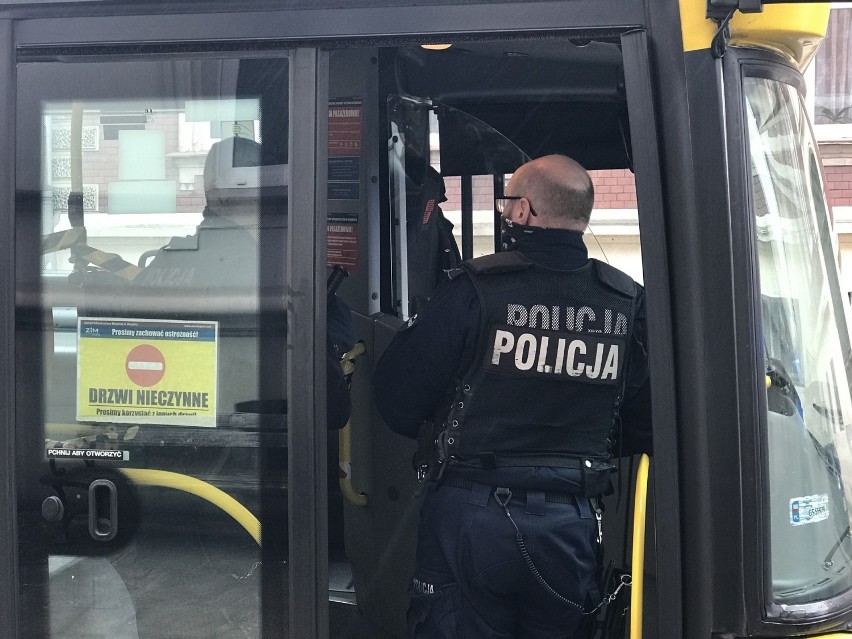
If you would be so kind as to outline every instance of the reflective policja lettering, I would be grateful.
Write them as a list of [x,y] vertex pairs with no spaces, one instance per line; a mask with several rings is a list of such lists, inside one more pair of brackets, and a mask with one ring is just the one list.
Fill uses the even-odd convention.
[[575,307],[568,307],[537,305],[529,307],[519,304],[508,304],[506,325],[511,326],[521,326],[556,331],[563,330],[580,333],[613,335],[620,336],[627,335],[627,317],[610,309],[602,309],[601,317],[589,306]]
[[615,340],[599,340],[584,336],[567,336],[563,333],[547,335],[540,331],[515,332],[507,327],[505,329],[495,328],[490,362],[494,368],[506,371],[508,359],[509,366],[521,372],[527,371],[547,375],[566,375],[572,378],[584,378],[589,381],[596,380],[603,382],[617,380],[623,353],[623,343]]
[[420,594],[425,595],[429,595],[434,594],[435,590],[435,586],[430,583],[422,581],[415,577],[412,581],[412,585],[414,592]]

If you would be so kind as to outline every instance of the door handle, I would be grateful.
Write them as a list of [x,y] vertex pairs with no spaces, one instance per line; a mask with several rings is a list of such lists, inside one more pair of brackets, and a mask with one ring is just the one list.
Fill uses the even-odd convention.
[[89,522],[89,534],[95,541],[109,541],[115,538],[118,530],[118,498],[116,485],[112,481],[105,479],[97,479],[90,484],[88,490]]

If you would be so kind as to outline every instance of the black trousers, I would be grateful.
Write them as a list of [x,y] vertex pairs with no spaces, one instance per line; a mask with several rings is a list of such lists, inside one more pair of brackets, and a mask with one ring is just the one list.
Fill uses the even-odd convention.
[[[566,639],[577,636],[578,630],[587,620],[576,607],[557,600],[536,580],[518,547],[515,528],[494,496],[492,487],[476,484],[469,488],[443,484],[431,489],[424,499],[418,533],[417,566],[410,588],[408,619],[409,638],[416,639]],[[567,503],[546,500],[543,492],[532,492],[511,498],[508,508],[523,537],[530,557],[545,580],[563,597],[591,609],[600,601],[597,523],[585,498],[569,499]]]

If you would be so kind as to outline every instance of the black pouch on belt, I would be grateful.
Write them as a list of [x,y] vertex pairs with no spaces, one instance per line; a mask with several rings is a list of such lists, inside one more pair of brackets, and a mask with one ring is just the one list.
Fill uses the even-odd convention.
[[593,497],[611,493],[613,489],[611,475],[615,468],[612,464],[598,460],[582,459],[581,468],[583,492],[584,496]]

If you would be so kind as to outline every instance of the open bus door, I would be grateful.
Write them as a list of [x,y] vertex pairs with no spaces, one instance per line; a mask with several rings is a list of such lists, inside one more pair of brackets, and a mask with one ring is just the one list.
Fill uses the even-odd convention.
[[[634,33],[621,40],[592,42],[590,56],[609,71],[595,90],[602,115],[599,121],[585,105],[572,102],[591,99],[571,79],[572,73],[589,81],[589,70],[558,63],[578,51],[569,39],[549,46],[527,41],[464,43],[465,52],[440,54],[413,47],[379,51],[380,103],[386,137],[386,174],[388,230],[382,237],[382,284],[389,290],[378,313],[372,316],[363,368],[378,360],[394,333],[422,309],[448,270],[460,259],[494,252],[499,246],[499,215],[494,212],[494,197],[500,197],[505,179],[531,157],[519,144],[527,143],[537,152],[573,152],[595,169],[632,167],[631,124],[646,150],[637,162],[648,179],[642,195],[643,206],[660,195],[650,126],[653,110],[640,75],[647,58],[642,57],[643,35]],[[408,587],[414,564],[415,531],[419,506],[414,463],[414,443],[393,433],[373,412],[361,415],[374,390],[357,364],[353,387],[352,470],[355,487],[368,495],[369,505],[345,504],[346,555],[352,560],[356,602],[366,617],[395,636],[404,636]],[[607,564],[629,571],[630,560],[626,542],[630,483],[625,479],[607,522]],[[486,72],[477,83],[465,72],[450,72],[460,59],[492,71],[503,62],[505,48],[521,59],[517,75],[508,75],[504,87]],[[530,51],[528,65],[539,64],[550,55],[552,69],[561,68],[566,77],[539,72],[537,79],[523,78],[524,61],[520,51]],[[623,85],[621,45],[631,51],[629,91]],[[338,65],[345,69],[347,52],[338,52],[331,59],[332,78]],[[587,238],[591,250],[607,260],[606,252],[594,238]],[[646,592],[654,593],[652,554]],[[637,256],[626,267],[641,279]],[[441,232],[453,225],[454,239],[449,245]],[[634,105],[636,115],[627,123],[628,103]],[[479,194],[475,199],[464,194],[472,188]],[[445,190],[454,200],[443,204]],[[576,112],[578,124],[567,125]],[[633,473],[625,462],[624,475]],[[487,123],[481,115],[502,126]],[[505,132],[515,133],[516,143]]]
[[[387,158],[390,212],[393,232],[388,249],[391,265],[394,307],[373,317],[371,336],[366,348],[376,362],[396,331],[421,310],[449,270],[458,266],[461,254],[453,228],[441,208],[447,181],[455,177],[476,175],[502,178],[529,159],[520,149],[497,130],[470,115],[432,100],[390,94],[387,98]],[[348,504],[346,524],[347,556],[352,559],[357,605],[370,620],[397,636],[404,636],[409,582],[414,569],[415,532],[420,504],[414,443],[393,433],[383,421],[376,417],[366,425],[353,421],[354,452],[353,466],[370,496],[369,510]],[[492,226],[486,249],[493,250],[494,219],[493,198],[489,210],[480,212],[479,224]],[[461,243],[474,238],[459,232]],[[356,394],[355,403],[372,400]],[[461,210],[461,216],[472,216],[472,211]]]

